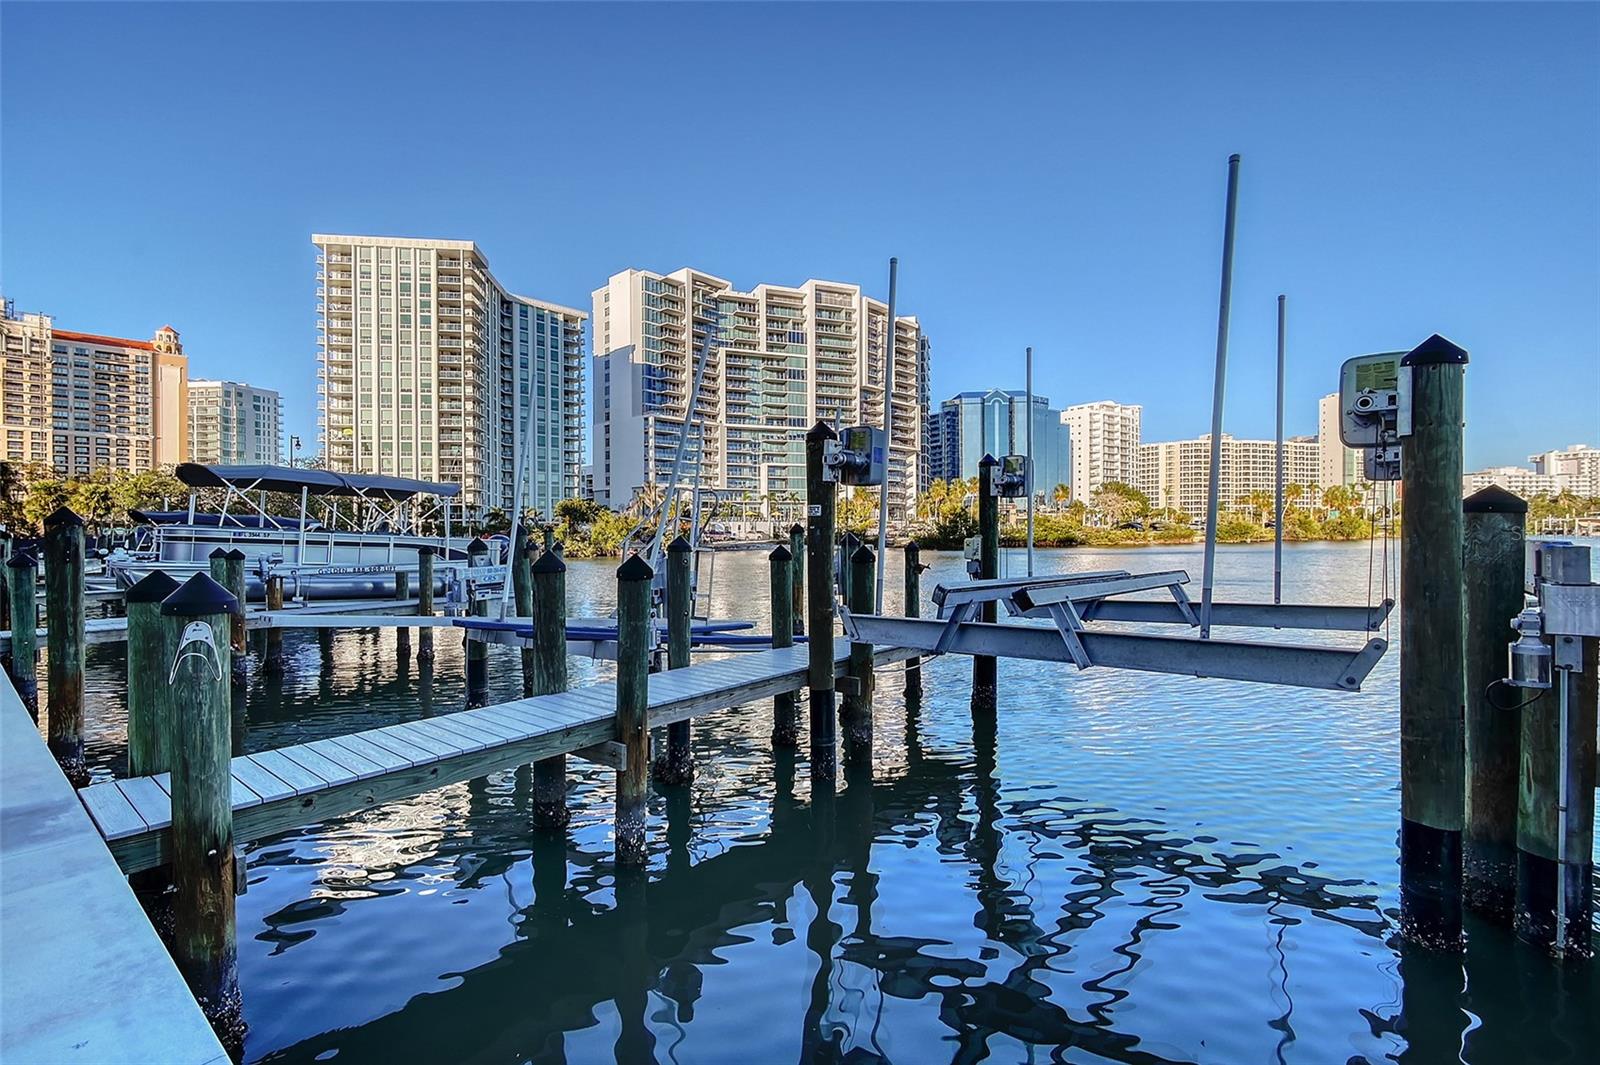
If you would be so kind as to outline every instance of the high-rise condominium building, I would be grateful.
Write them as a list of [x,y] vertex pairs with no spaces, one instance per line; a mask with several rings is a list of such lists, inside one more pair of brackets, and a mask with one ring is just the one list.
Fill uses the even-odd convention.
[[1561,479],[1551,474],[1516,466],[1499,466],[1472,471],[1463,475],[1463,496],[1470,495],[1486,487],[1496,486],[1518,495],[1526,500],[1534,496],[1556,495],[1564,488]]
[[1338,392],[1320,398],[1318,406],[1319,486],[1323,488],[1361,483],[1365,480],[1363,453],[1343,445],[1340,434],[1342,412]]
[[1589,445],[1573,444],[1564,449],[1544,452],[1528,458],[1537,472],[1555,478],[1562,488],[1582,497],[1600,497],[1600,449]]
[[3,454],[7,461],[48,465],[65,476],[79,476],[103,467],[142,472],[181,458],[186,439],[186,360],[177,331],[166,325],[147,341],[56,329],[50,315],[16,314],[8,300],[0,317],[3,346],[0,368],[4,389]]
[[189,382],[188,422],[189,460],[202,463],[275,465],[281,463],[283,436],[281,402],[278,392],[232,381],[193,380]]
[[[727,280],[689,268],[666,275],[631,269],[614,275],[593,294],[595,367],[592,454],[596,500],[611,507],[626,505],[644,485],[668,482],[700,354],[710,344],[710,354],[693,413],[682,478],[739,495],[804,497],[804,433],[820,417],[841,425],[883,425],[887,307],[852,284],[810,280],[797,287],[761,285],[748,292],[735,290]],[[889,453],[890,521],[901,519],[921,480],[923,347],[917,318],[897,315],[894,349],[894,421]]]
[[[1207,512],[1211,449],[1209,433],[1196,439],[1144,444],[1140,446],[1140,473],[1136,485],[1149,497],[1153,508],[1173,508],[1197,519]],[[1245,498],[1257,492],[1275,493],[1277,444],[1271,440],[1240,440],[1223,433],[1220,461],[1219,507],[1225,511],[1239,508]],[[1307,504],[1316,496],[1320,465],[1320,453],[1317,438],[1297,437],[1285,441],[1284,474],[1287,495],[1289,485],[1299,485]]]
[[548,515],[558,500],[578,494],[583,454],[583,312],[511,293],[490,271],[485,257],[471,241],[313,234],[318,254],[320,428],[326,462],[331,470],[393,475],[461,485],[463,503],[472,509],[511,508],[530,410],[533,451],[524,476],[524,504]]
[[927,490],[933,478],[930,462],[930,443],[927,430],[933,413],[931,399],[931,347],[927,335],[922,333],[919,337],[919,420],[923,428],[919,458],[917,486],[919,493]]
[[1088,501],[1096,489],[1108,481],[1134,485],[1139,476],[1142,406],[1099,401],[1066,407],[1061,414],[1061,421],[1069,427],[1071,459],[1071,495],[1074,500]]
[[[1027,394],[1022,391],[996,389],[986,392],[966,391],[942,402],[939,410],[929,419],[927,436],[931,477],[944,480],[978,477],[980,459],[987,453],[997,457],[1028,452]],[[1047,397],[1033,396],[1033,447],[1035,492],[1049,499],[1057,485],[1070,483],[1069,432],[1058,411],[1050,409]]]

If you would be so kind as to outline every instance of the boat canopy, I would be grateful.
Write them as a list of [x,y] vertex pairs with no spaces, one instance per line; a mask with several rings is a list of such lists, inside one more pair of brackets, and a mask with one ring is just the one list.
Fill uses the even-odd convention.
[[308,531],[320,530],[323,524],[315,519],[302,522],[299,518],[276,516],[264,517],[260,515],[232,513],[228,514],[196,513],[191,520],[187,511],[130,510],[128,515],[138,522],[155,525],[192,525],[200,527],[220,527],[253,529],[272,528],[296,530],[304,524]]
[[184,484],[192,488],[230,487],[238,491],[269,491],[297,493],[303,489],[314,495],[379,496],[392,500],[403,500],[422,493],[450,499],[460,493],[458,485],[371,474],[336,473],[325,470],[264,465],[216,465],[196,463],[181,463],[175,469],[175,475]]

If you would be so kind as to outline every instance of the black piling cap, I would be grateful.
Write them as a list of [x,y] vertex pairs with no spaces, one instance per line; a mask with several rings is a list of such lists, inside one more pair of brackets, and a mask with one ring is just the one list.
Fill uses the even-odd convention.
[[818,420],[806,434],[806,441],[831,440],[838,439],[836,431],[824,421]]
[[793,534],[798,532],[803,534],[806,530],[802,523],[797,522],[790,526],[789,532]]
[[995,458],[992,454],[985,453],[978,465],[981,467],[992,467],[1000,465],[999,460]]
[[617,570],[617,579],[624,581],[630,581],[649,580],[653,578],[654,572],[647,562],[639,554],[635,553],[622,563]]
[[66,506],[62,506],[46,517],[43,521],[44,528],[49,528],[61,526],[82,526],[85,522],[72,510]]
[[33,555],[23,550],[19,549],[10,556],[6,563],[9,568],[19,569],[26,568],[34,568],[38,565]]
[[875,552],[863,541],[851,556],[851,561],[862,563],[875,561]]
[[423,545],[418,549],[419,555],[435,555],[440,553],[440,549],[430,545]]
[[124,595],[125,603],[161,603],[180,587],[177,581],[164,571],[155,570],[129,588]]
[[208,556],[209,559],[220,559],[225,560],[229,557],[229,553],[228,549],[217,547]]
[[161,611],[162,616],[196,617],[224,614],[235,615],[241,613],[239,601],[206,573],[197,573],[162,602]]
[[531,565],[531,572],[535,574],[563,573],[567,570],[562,557],[554,551],[542,551]]
[[669,544],[667,549],[669,552],[680,553],[692,551],[692,547],[686,537],[679,535]]
[[1524,514],[1529,510],[1527,502],[1515,494],[1497,485],[1489,485],[1463,500],[1463,513],[1501,513]]
[[770,561],[779,562],[788,562],[792,561],[792,555],[786,546],[779,545],[770,552],[768,557]]
[[226,554],[227,559],[231,561],[244,561],[247,557],[243,551],[236,548],[228,551]]
[[1401,361],[1402,366],[1453,364],[1465,365],[1469,362],[1468,352],[1451,341],[1435,333],[1404,356]]

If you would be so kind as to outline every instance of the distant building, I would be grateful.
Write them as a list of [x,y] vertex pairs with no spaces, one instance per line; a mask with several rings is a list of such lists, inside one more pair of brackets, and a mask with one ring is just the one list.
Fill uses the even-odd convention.
[[1135,485],[1139,476],[1142,406],[1104,401],[1065,407],[1060,420],[1069,428],[1070,446],[1071,493],[1073,499],[1087,502],[1099,486],[1109,481]]
[[[687,267],[666,275],[634,269],[620,271],[593,293],[595,359],[591,455],[596,501],[615,508],[628,504],[643,486],[667,483],[686,416],[694,426],[681,476],[736,496],[801,496],[805,494],[804,433],[818,418],[849,425],[883,425],[888,308],[853,284],[815,280],[793,287],[762,284],[749,291],[737,290],[725,279]],[[926,353],[917,318],[897,315],[894,330],[894,424],[889,443],[889,520],[898,521],[912,504],[920,484],[924,414],[921,375]],[[697,363],[708,342],[713,349],[693,412],[688,409]]]
[[[1207,513],[1211,450],[1209,434],[1190,440],[1149,443],[1140,446],[1140,473],[1136,484],[1155,508],[1173,508],[1197,519]],[[1238,440],[1224,433],[1220,458],[1219,508],[1225,511],[1238,508],[1240,499],[1256,492],[1275,493],[1277,442],[1270,440]],[[1285,441],[1285,485],[1299,484],[1313,494],[1318,484],[1321,457],[1317,438],[1297,437]]]
[[189,382],[188,418],[189,460],[202,463],[281,465],[283,442],[281,400],[278,392],[238,382],[194,380]]
[[1501,466],[1482,469],[1463,475],[1463,496],[1470,495],[1486,487],[1497,486],[1526,499],[1535,495],[1550,495],[1560,493],[1564,483],[1558,477],[1517,466]]
[[166,325],[149,341],[61,330],[47,314],[18,314],[7,300],[0,316],[0,381],[4,387],[2,456],[9,461],[48,465],[64,476],[79,476],[101,468],[148,471],[183,453],[187,400],[185,394],[187,363],[177,331]]
[[1600,496],[1600,449],[1589,445],[1573,444],[1562,450],[1553,450],[1530,456],[1536,472],[1553,478],[1566,490],[1583,497]]
[[558,500],[578,494],[583,450],[583,312],[514,294],[495,278],[479,248],[471,241],[313,234],[318,249],[319,399],[323,452],[329,470],[393,475],[461,485],[463,504],[476,510],[514,505],[517,468],[532,408],[533,458],[524,473],[524,504],[548,515]]
[[931,399],[931,347],[926,333],[919,335],[918,355],[919,413],[919,424],[923,427],[918,468],[917,489],[919,493],[927,490],[934,478],[930,466],[930,443],[926,429],[933,414]]
[[[1024,391],[994,389],[987,392],[975,391],[962,392],[944,401],[928,423],[930,478],[945,480],[978,477],[980,459],[987,453],[996,456],[1027,453],[1027,395]],[[1070,474],[1068,431],[1057,410],[1050,410],[1047,397],[1033,396],[1034,490],[1049,499],[1057,484],[1065,484]]]
[[1319,399],[1318,414],[1319,473],[1316,483],[1324,489],[1336,485],[1349,485],[1363,482],[1365,478],[1363,452],[1344,446],[1340,434],[1342,414],[1338,393],[1332,393]]

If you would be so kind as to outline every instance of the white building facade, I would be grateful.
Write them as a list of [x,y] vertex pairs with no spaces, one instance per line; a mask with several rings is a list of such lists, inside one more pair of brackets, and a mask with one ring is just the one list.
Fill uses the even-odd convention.
[[583,454],[583,311],[513,294],[493,276],[481,251],[470,241],[313,234],[318,250],[319,374],[319,423],[326,462],[331,470],[393,475],[461,485],[463,505],[478,511],[512,508],[526,431],[531,423],[532,447],[524,475],[523,504],[549,516],[558,500],[579,494]]
[[1342,415],[1338,392],[1320,398],[1318,405],[1319,486],[1325,488],[1337,485],[1352,485],[1365,481],[1363,453],[1343,445],[1340,434]]
[[[591,456],[596,501],[613,508],[627,505],[644,486],[667,484],[685,420],[698,360],[709,344],[710,352],[691,422],[681,479],[749,498],[801,499],[805,493],[804,433],[819,418],[841,425],[883,425],[889,328],[887,306],[851,284],[814,280],[795,287],[764,284],[743,292],[721,277],[687,268],[666,275],[632,269],[619,272],[593,293],[594,366]],[[926,349],[916,317],[896,316],[893,349],[893,427],[889,440],[890,521],[902,519],[922,482]]]
[[189,460],[202,463],[276,465],[282,462],[283,428],[281,398],[278,392],[235,381],[191,380],[188,385],[188,420]]
[[1061,413],[1061,420],[1069,429],[1071,499],[1087,502],[1096,490],[1105,482],[1118,482],[1134,486],[1139,480],[1142,407],[1106,401],[1067,406]]
[[[1207,513],[1211,450],[1209,434],[1190,440],[1148,443],[1140,446],[1140,473],[1136,485],[1149,497],[1152,507],[1175,509],[1196,520]],[[1242,499],[1256,492],[1276,493],[1276,442],[1271,440],[1238,440],[1224,433],[1220,458],[1219,508],[1225,511],[1240,508]],[[1300,485],[1304,491],[1303,499],[1309,503],[1317,494],[1321,455],[1316,438],[1300,437],[1285,441],[1284,485]]]
[[1547,451],[1530,457],[1536,472],[1554,479],[1561,486],[1557,490],[1566,490],[1583,497],[1600,497],[1600,449],[1589,445],[1573,444],[1564,449]]

